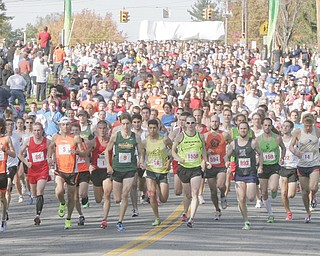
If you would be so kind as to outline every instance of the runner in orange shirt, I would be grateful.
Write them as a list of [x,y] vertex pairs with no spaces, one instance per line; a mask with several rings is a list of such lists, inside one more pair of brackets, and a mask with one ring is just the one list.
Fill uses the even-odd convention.
[[7,213],[6,215],[7,207],[6,193],[7,185],[7,175],[6,168],[7,160],[8,156],[13,157],[17,156],[14,150],[10,136],[5,136],[5,126],[6,128],[4,119],[0,118],[0,131],[1,135],[0,140],[0,198],[2,206],[2,220],[0,228],[0,232],[4,232],[6,230],[7,222]]
[[56,188],[55,190],[56,196],[60,202],[58,213],[59,217],[64,217],[65,215],[66,202],[64,197],[65,191],[64,183],[68,184],[67,185],[67,195],[68,199],[67,208],[67,216],[65,222],[65,229],[69,229],[72,225],[71,221],[71,217],[74,207],[74,195],[76,180],[77,173],[75,173],[76,155],[78,155],[81,157],[85,157],[85,151],[80,136],[71,134],[71,122],[69,118],[63,116],[59,123],[61,134],[56,133],[53,137],[48,149],[49,163],[52,166],[54,162],[53,157],[54,153],[57,165],[56,180]]

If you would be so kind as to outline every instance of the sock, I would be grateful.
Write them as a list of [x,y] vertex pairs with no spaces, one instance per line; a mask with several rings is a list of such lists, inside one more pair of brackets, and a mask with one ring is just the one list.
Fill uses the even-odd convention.
[[86,205],[88,202],[88,197],[84,197],[86,198],[82,198],[81,201],[82,205]]
[[269,216],[272,215],[273,215],[273,214],[271,206],[271,202],[268,198],[267,200],[263,200],[263,202],[267,210]]
[[37,198],[36,203],[36,214],[39,215],[41,214],[43,208],[44,200],[43,195],[40,195],[35,198]]

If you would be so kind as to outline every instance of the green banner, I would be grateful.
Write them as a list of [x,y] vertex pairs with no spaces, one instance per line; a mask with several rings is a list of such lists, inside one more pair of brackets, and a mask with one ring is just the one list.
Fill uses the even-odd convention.
[[68,44],[70,39],[71,25],[71,0],[65,0],[64,3],[64,31],[65,35],[64,40],[64,46],[68,46],[66,45]]
[[268,38],[267,43],[268,55],[269,57],[272,49],[272,44],[275,32],[277,20],[278,15],[280,6],[280,0],[269,0],[269,12],[268,31]]

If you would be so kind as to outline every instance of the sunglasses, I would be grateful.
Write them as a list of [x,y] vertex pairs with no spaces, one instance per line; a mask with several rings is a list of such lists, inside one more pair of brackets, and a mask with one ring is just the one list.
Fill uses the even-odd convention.
[[195,122],[186,122],[186,124],[195,124]]
[[26,124],[33,124],[33,122],[26,122]]

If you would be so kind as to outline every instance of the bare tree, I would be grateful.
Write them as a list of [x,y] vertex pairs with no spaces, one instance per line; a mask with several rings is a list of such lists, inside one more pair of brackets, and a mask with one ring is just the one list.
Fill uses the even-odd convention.
[[294,26],[297,25],[297,19],[302,6],[303,0],[282,0],[280,4],[279,19],[278,18],[276,37],[280,45],[284,48],[288,47],[289,42],[293,36]]

